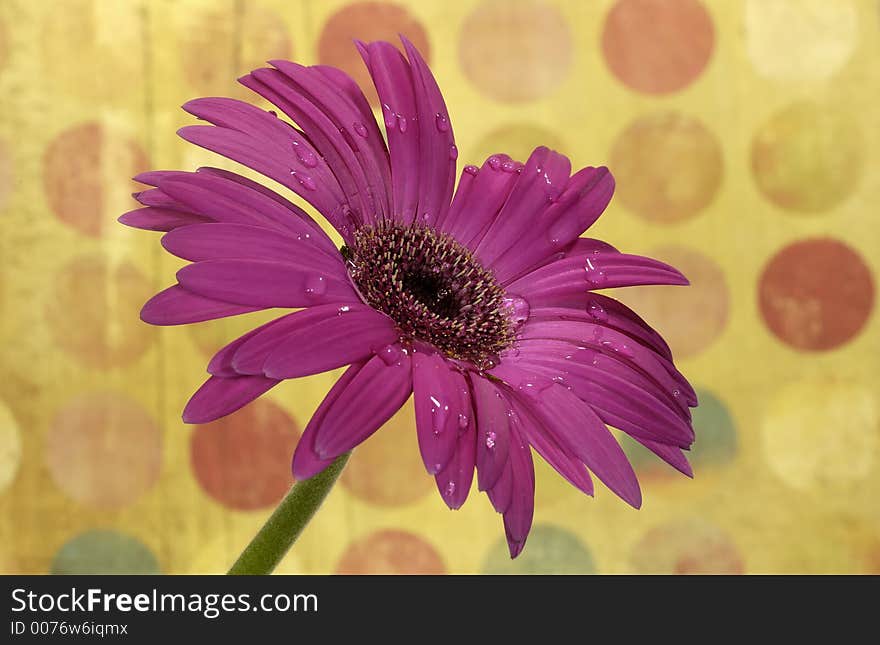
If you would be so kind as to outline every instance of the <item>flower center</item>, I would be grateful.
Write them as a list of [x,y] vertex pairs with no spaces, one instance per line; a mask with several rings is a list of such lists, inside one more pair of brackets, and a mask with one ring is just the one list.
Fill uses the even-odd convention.
[[420,225],[404,226],[384,220],[373,227],[363,227],[355,233],[352,246],[341,248],[351,276],[367,303],[393,319],[405,340],[417,340],[429,343],[450,357],[469,361],[480,367],[492,361],[496,355],[511,344],[514,338],[514,325],[507,310],[504,290],[496,281],[492,272],[484,268],[467,249],[450,236]]

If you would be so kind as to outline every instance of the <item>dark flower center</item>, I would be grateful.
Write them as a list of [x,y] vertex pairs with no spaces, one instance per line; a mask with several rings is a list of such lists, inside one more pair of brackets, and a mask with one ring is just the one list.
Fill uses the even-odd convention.
[[353,280],[368,304],[393,318],[405,340],[418,340],[431,344],[450,357],[471,362],[480,367],[486,366],[500,352],[513,342],[514,326],[507,310],[504,290],[496,281],[492,272],[484,268],[467,249],[450,236],[420,225],[407,226],[384,221],[375,226],[362,228],[355,233],[352,245],[341,250]]

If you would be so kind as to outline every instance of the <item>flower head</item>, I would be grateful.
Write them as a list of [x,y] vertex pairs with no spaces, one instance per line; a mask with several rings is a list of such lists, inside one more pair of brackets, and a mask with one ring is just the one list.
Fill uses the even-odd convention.
[[187,324],[271,308],[296,309],[231,342],[209,361],[210,377],[185,406],[184,421],[204,423],[235,411],[282,381],[349,365],[308,423],[293,458],[293,474],[307,479],[376,432],[413,394],[419,444],[424,464],[450,508],[462,506],[475,478],[502,517],[512,557],[521,552],[532,523],[534,499],[533,449],[577,488],[592,496],[591,472],[633,507],[641,504],[640,486],[624,453],[606,424],[625,432],[683,473],[692,474],[683,453],[694,440],[689,411],[697,399],[661,337],[627,307],[596,290],[642,284],[688,284],[678,270],[652,259],[621,253],[606,243],[579,236],[596,221],[611,199],[615,183],[607,168],[588,167],[572,174],[568,158],[547,148],[537,148],[523,164],[501,154],[490,156],[480,168],[466,165],[453,195],[457,155],[450,118],[434,77],[415,48],[404,39],[405,57],[389,42],[357,43],[382,103],[387,146],[366,99],[351,78],[338,69],[276,61],[239,79],[291,120],[231,98],[204,98],[188,102],[183,109],[212,124],[181,128],[181,137],[251,168],[286,187],[313,206],[343,238],[340,249],[305,211],[271,190],[237,174],[209,167],[193,172],[158,171],[136,177],[152,188],[135,195],[144,207],[121,216],[123,224],[165,232],[161,242],[169,252],[191,262],[177,273],[177,284],[155,295],[142,309],[142,320],[157,325]]

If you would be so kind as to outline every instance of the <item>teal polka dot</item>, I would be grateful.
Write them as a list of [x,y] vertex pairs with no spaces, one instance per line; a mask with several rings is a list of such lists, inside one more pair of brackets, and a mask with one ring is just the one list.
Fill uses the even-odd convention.
[[115,531],[107,530],[91,530],[76,536],[63,545],[56,555],[52,564],[51,573],[56,574],[156,574],[160,573],[158,561],[149,548],[135,538]]
[[483,567],[483,573],[488,574],[593,574],[597,572],[591,553],[575,534],[560,527],[544,524],[540,524],[533,527],[523,551],[515,560],[511,560],[506,542],[503,538],[496,542],[490,550]]

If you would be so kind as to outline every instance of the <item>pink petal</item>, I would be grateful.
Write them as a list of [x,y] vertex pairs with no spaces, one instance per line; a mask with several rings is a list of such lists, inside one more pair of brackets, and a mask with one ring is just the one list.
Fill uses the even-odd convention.
[[145,230],[162,231],[170,231],[178,227],[212,221],[207,218],[191,213],[155,207],[146,207],[127,212],[118,218],[118,222],[131,227]]
[[[281,141],[265,141],[255,139],[252,135],[216,126],[204,126],[196,125],[183,127],[178,132],[179,136],[194,144],[222,155],[240,163],[291,189],[311,204],[345,237],[350,234],[342,214],[345,199],[336,179],[323,160],[307,172],[293,167],[291,149],[281,149]],[[303,146],[309,145],[303,136],[291,134],[288,144],[297,141]]]
[[525,298],[532,307],[565,307],[582,308],[590,290],[650,284],[685,285],[689,284],[686,278],[674,268],[661,262],[641,256],[598,252],[586,257],[570,257],[546,264],[507,285],[507,290]]
[[608,429],[592,409],[563,386],[552,382],[532,382],[528,379],[516,383],[522,376],[522,372],[502,362],[493,372],[531,398],[531,410],[566,451],[579,459],[614,492],[637,509],[641,504],[641,494],[636,476],[622,449]]
[[177,272],[178,281],[187,290],[206,297],[251,307],[307,307],[319,304],[355,302],[359,299],[347,277],[341,274],[343,270],[340,262],[340,271],[331,274],[322,266],[302,266],[270,261],[231,259],[199,262],[184,267]]
[[275,386],[279,381],[259,376],[242,376],[231,378],[226,378],[211,376],[190,399],[183,412],[183,419],[185,423],[197,424],[210,422],[234,412]]
[[582,462],[565,451],[537,418],[531,410],[531,404],[529,399],[512,391],[508,393],[508,398],[515,413],[511,418],[511,423],[522,437],[532,445],[545,461],[574,486],[589,496],[595,494],[592,481]]
[[464,377],[438,354],[415,353],[413,357],[413,390],[418,437],[421,454],[427,470],[432,475],[439,473],[446,466],[456,449],[461,428],[460,422],[467,424],[470,411],[462,406],[468,404],[468,390]]
[[[558,253],[571,254],[573,245],[581,233],[589,228],[605,209],[614,191],[614,180],[606,167],[596,168],[588,167],[573,175],[559,197],[539,214],[535,213],[534,227],[540,234],[516,236],[495,272],[499,280],[505,282],[515,279],[532,268],[545,263]],[[601,250],[614,250],[609,247]]]
[[415,219],[419,205],[420,193],[421,154],[419,140],[418,110],[415,95],[413,74],[407,61],[394,46],[386,42],[363,43],[355,41],[375,85],[382,106],[390,152],[394,218],[404,223],[411,223]]
[[528,443],[520,436],[515,427],[511,427],[511,445],[508,469],[511,474],[511,499],[504,512],[504,525],[511,558],[515,558],[521,551],[524,546],[531,527],[534,513],[535,476],[533,462]]
[[[303,101],[307,101],[328,118],[329,123],[323,124],[327,137],[332,143],[354,184],[354,192],[348,194],[349,202],[353,204],[360,202],[364,223],[375,223],[381,218],[391,216],[390,195],[390,164],[384,142],[377,129],[371,142],[368,130],[366,138],[362,134],[366,127],[362,120],[364,116],[355,104],[330,81],[324,73],[313,67],[305,67],[289,61],[274,60],[270,63],[289,79],[291,91],[300,92]],[[376,123],[371,114],[370,121]]]
[[476,255],[485,266],[492,266],[498,280],[502,282],[508,277],[516,274],[521,265],[520,240],[538,236],[535,222],[560,194],[567,184],[571,166],[567,158],[544,147],[539,147],[533,151],[522,170],[509,198],[476,249]]
[[691,466],[681,449],[675,446],[655,442],[636,437],[632,437],[637,441],[643,445],[677,470],[688,477],[693,478],[693,471]]
[[450,118],[442,94],[430,69],[418,51],[409,40],[401,36],[410,65],[416,106],[420,161],[419,180],[419,221],[424,224],[435,226],[445,218],[450,205],[455,177],[457,153]]
[[363,360],[399,339],[399,334],[390,318],[368,306],[353,303],[346,305],[321,305],[292,314],[283,326],[274,327],[250,340],[235,354],[234,365],[236,370],[253,373],[263,372],[267,377],[282,379],[301,377],[326,371]]
[[412,392],[411,358],[398,346],[392,346],[370,359],[346,386],[321,417],[310,421],[309,427],[318,424],[314,441],[314,450],[321,459],[332,458],[355,447],[379,428],[400,409]]
[[314,450],[314,442],[317,431],[322,425],[328,411],[332,409],[339,398],[345,392],[352,381],[363,368],[363,364],[355,364],[345,371],[328,393],[316,410],[301,437],[294,454],[292,462],[292,469],[295,479],[300,480],[307,479],[322,471],[337,457],[345,450],[326,458],[319,456]]
[[509,444],[509,405],[499,389],[491,382],[482,376],[472,374],[470,378],[477,424],[477,436],[476,459],[478,474],[478,486],[480,490],[488,490],[494,486],[502,474],[508,458]]
[[329,271],[336,271],[341,257],[338,252],[331,256],[313,243],[311,237],[296,236],[256,226],[243,224],[207,223],[177,228],[162,237],[162,246],[174,255],[194,262],[225,259],[251,259],[301,264],[311,267],[322,267]]
[[187,324],[242,314],[260,310],[264,307],[238,305],[201,296],[184,289],[179,285],[173,285],[157,294],[145,303],[140,314],[142,320],[150,324],[163,326]]
[[444,468],[435,477],[438,489],[445,503],[452,509],[459,509],[467,499],[472,484],[476,462],[476,421],[472,413],[468,412],[468,422],[466,428],[459,434],[455,451]]
[[507,200],[519,176],[515,170],[523,166],[506,155],[496,154],[487,158],[482,167],[477,173],[473,181],[460,184],[459,189],[467,185],[467,191],[464,199],[455,198],[448,215],[442,223],[441,230],[451,235],[462,244],[471,249],[475,249]]

